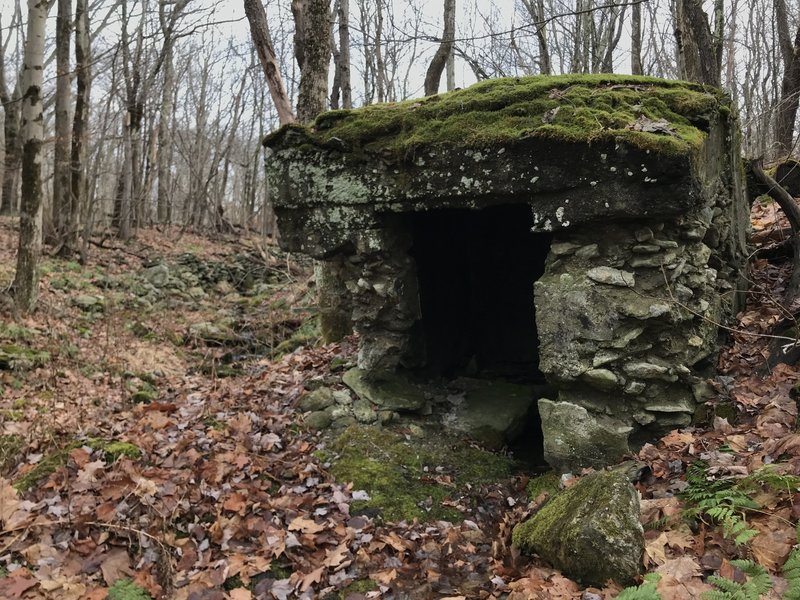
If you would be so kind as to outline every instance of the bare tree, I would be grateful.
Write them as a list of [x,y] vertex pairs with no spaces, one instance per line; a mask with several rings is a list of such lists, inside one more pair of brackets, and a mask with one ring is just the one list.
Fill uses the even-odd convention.
[[76,199],[72,197],[71,180],[71,133],[72,123],[70,117],[71,93],[71,62],[70,58],[72,23],[72,0],[57,0],[56,32],[56,63],[55,132],[53,174],[53,206],[54,238],[60,246],[61,252],[66,257],[76,248],[76,232],[73,228],[76,223],[77,208]]
[[715,0],[715,31],[713,35],[707,16],[702,7],[702,0],[677,0],[677,7],[675,23],[675,35],[678,49],[679,67],[682,78],[718,87],[721,81],[723,14],[723,0]]
[[775,139],[776,152],[783,155],[791,153],[800,92],[800,25],[796,30],[793,41],[789,33],[789,22],[786,8],[785,0],[774,0],[776,22],[778,41],[784,69],[781,84],[780,100],[776,110],[774,135]]
[[[21,103],[21,92],[19,75],[15,76],[10,86],[6,79],[6,73],[9,69],[7,60],[12,33],[17,27],[21,27],[22,20],[19,2],[16,2],[12,20],[6,37],[0,45],[0,100],[3,106],[5,115],[4,122],[4,164],[2,184],[2,195],[0,199],[0,213],[9,214],[17,211],[19,195],[19,171],[21,163],[22,151],[20,135]],[[15,68],[10,70],[19,73]]]
[[442,37],[440,44],[429,66],[425,77],[424,92],[426,96],[432,95],[438,92],[441,76],[449,59],[453,52],[455,33],[455,0],[444,0],[444,25]]
[[280,123],[284,124],[294,121],[294,115],[284,86],[269,29],[265,10],[260,0],[244,0],[245,12],[250,25],[251,35],[265,75],[273,102],[277,110]]
[[43,61],[48,4],[47,0],[28,0],[28,22],[22,78],[22,137],[23,141],[22,172],[22,198],[16,271],[13,286],[15,306],[21,313],[30,313],[35,303],[38,290],[38,273],[37,264],[41,253],[42,231],[42,178],[43,110],[41,93],[43,80]]
[[298,121],[309,122],[327,108],[328,71],[331,54],[330,31],[330,0],[292,0],[292,11],[295,21],[295,53],[301,74],[298,94],[297,113]]

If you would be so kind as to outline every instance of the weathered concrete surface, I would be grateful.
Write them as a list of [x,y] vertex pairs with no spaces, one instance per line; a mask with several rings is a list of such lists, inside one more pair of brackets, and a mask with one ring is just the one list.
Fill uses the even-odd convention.
[[[543,272],[534,285],[539,371],[559,390],[542,425],[548,462],[564,470],[615,460],[623,450],[690,422],[697,403],[695,391],[714,365],[719,324],[736,310],[749,219],[739,152],[739,130],[729,99],[719,91],[688,83],[606,75],[525,78],[484,82],[466,90],[418,101],[323,114],[312,128],[286,127],[269,137],[268,172],[284,247],[333,262],[353,305],[352,322],[360,337],[358,367],[367,373],[390,373],[400,369],[416,370],[428,366],[412,214],[439,209],[481,209],[503,205],[530,205],[530,230],[553,235]],[[580,409],[585,446],[607,449],[591,456],[565,441],[563,414]],[[607,431],[618,432],[609,445]]]

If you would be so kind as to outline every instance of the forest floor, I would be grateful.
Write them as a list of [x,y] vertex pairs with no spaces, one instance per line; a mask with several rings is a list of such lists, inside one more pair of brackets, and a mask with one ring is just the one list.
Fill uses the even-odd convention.
[[[618,586],[586,590],[542,562],[518,555],[509,543],[512,528],[546,500],[546,492],[529,499],[531,474],[521,471],[507,478],[455,491],[448,477],[432,477],[433,485],[445,486],[442,503],[460,512],[460,519],[393,522],[350,508],[365,492],[331,476],[322,437],[306,428],[296,402],[318,384],[339,381],[342,365],[353,361],[354,341],[320,346],[312,326],[313,287],[309,269],[256,239],[214,240],[187,233],[146,231],[132,244],[96,239],[87,265],[49,257],[44,260],[39,308],[29,319],[14,320],[5,304],[0,332],[0,599],[123,599],[168,598],[197,600],[419,598],[613,598],[621,592]],[[783,315],[774,300],[780,296],[788,267],[756,260],[751,267],[752,291],[722,356],[707,425],[676,431],[638,452],[653,472],[638,484],[646,533],[645,566],[661,577],[655,587],[664,599],[696,598],[714,588],[714,575],[743,584],[749,579],[738,558],[752,560],[768,572],[773,586],[763,597],[781,599],[792,581],[782,568],[797,542],[795,528],[800,512],[800,438],[796,398],[800,369],[784,365],[765,371],[766,334]],[[754,208],[754,229],[765,243],[774,242],[786,226],[771,203]],[[0,220],[0,285],[12,281],[15,244],[14,220]]]

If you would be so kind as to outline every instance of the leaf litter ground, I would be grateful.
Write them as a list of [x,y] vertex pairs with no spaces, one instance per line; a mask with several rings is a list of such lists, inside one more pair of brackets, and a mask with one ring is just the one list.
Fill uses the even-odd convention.
[[[546,493],[528,502],[525,474],[470,490],[473,502],[451,502],[464,512],[459,521],[385,523],[350,508],[364,493],[332,477],[319,457],[320,437],[304,429],[295,404],[313,381],[335,380],[331,365],[352,359],[354,341],[325,346],[290,344],[283,355],[270,351],[296,334],[308,313],[301,308],[309,303],[309,271],[253,240],[232,242],[146,231],[135,245],[95,250],[88,266],[47,259],[39,311],[20,324],[4,317],[0,342],[48,354],[38,360],[23,357],[0,374],[2,431],[0,495],[0,598],[103,599],[120,580],[131,580],[153,597],[184,599],[337,598],[613,598],[619,586],[586,590],[540,561],[520,557],[510,545],[511,528],[546,500]],[[653,473],[639,484],[647,542],[644,560],[648,570],[660,574],[658,589],[663,598],[696,598],[710,587],[709,575],[745,580],[731,560],[749,557],[768,569],[774,582],[769,598],[779,598],[787,585],[780,570],[796,542],[794,525],[800,516],[798,490],[763,487],[752,492],[761,509],[747,513],[747,525],[758,533],[739,547],[710,519],[687,519],[679,493],[686,489],[686,468],[701,459],[710,479],[739,481],[769,466],[775,473],[800,476],[800,445],[794,387],[800,380],[799,369],[783,365],[764,371],[768,339],[761,337],[783,316],[775,303],[788,274],[787,267],[760,261],[750,271],[753,291],[721,358],[707,426],[674,431],[638,454]],[[204,261],[226,262],[242,251],[259,255],[276,277],[262,295],[215,287],[197,299],[181,292],[150,302],[131,302],[137,277],[155,256],[167,261],[190,254]],[[267,344],[235,362],[239,368],[218,376],[239,350],[191,334],[193,324],[223,321],[233,313]],[[757,204],[752,215],[756,234],[766,243],[775,242],[785,228],[772,206]],[[1,281],[11,281],[14,222],[0,222]],[[103,298],[100,310],[91,303],[76,304],[79,295]]]

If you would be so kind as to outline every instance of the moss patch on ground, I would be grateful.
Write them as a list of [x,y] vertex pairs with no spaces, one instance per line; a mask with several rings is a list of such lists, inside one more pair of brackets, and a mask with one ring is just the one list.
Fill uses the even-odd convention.
[[0,475],[3,475],[14,468],[18,462],[18,459],[25,446],[25,441],[22,436],[14,434],[5,434],[0,436]]
[[421,436],[409,438],[401,432],[383,428],[354,425],[343,432],[332,445],[332,450],[338,455],[332,459],[331,473],[341,482],[352,482],[355,490],[366,490],[370,500],[353,501],[351,510],[379,514],[386,522],[417,519],[461,521],[465,516],[461,511],[441,504],[447,499],[469,502],[465,495],[467,487],[490,483],[509,477],[516,468],[512,460],[470,445],[462,439],[434,430]]
[[93,439],[83,441],[72,441],[47,453],[32,469],[13,482],[13,487],[22,493],[31,489],[44,479],[61,467],[67,464],[70,452],[75,449],[86,446],[93,450],[102,452],[105,460],[110,463],[123,456],[133,459],[141,458],[142,451],[133,444],[127,442]]
[[[336,148],[348,153],[379,153],[385,158],[404,158],[424,147],[450,147],[491,148],[533,137],[574,142],[613,141],[623,140],[635,147],[671,155],[689,153],[705,140],[704,129],[710,121],[730,114],[731,100],[720,90],[682,81],[670,81],[653,78],[603,74],[594,75],[541,76],[497,79],[481,82],[465,89],[416,100],[370,106],[358,109],[330,111],[319,116],[313,127],[287,125],[267,139],[267,145],[278,144],[286,132],[294,131],[307,141],[297,145],[312,150],[317,146]],[[670,131],[649,132],[636,130],[633,125],[641,118],[654,122],[667,121]]]

